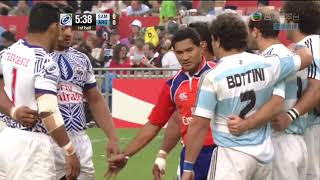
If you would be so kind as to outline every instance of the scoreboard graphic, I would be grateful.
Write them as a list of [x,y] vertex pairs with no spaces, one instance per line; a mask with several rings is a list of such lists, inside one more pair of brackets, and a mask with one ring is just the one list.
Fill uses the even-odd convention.
[[105,13],[91,14],[79,14],[63,13],[61,14],[60,15],[60,26],[70,26],[74,29],[72,30],[81,31],[91,31],[96,29],[96,26],[114,26],[118,24],[118,15],[114,13],[112,14]]

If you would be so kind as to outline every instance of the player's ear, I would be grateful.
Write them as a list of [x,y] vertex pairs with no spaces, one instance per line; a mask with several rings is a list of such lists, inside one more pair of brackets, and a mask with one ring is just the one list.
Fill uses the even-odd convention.
[[254,26],[252,30],[251,34],[252,32],[252,37],[256,39],[257,38],[260,31],[255,27]]

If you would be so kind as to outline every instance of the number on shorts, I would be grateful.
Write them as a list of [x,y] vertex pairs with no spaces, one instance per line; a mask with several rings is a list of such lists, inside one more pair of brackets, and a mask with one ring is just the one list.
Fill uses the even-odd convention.
[[243,109],[240,113],[240,115],[239,116],[244,119],[248,112],[255,106],[256,102],[256,96],[254,91],[252,90],[251,90],[240,94],[240,98],[241,102],[250,101]]

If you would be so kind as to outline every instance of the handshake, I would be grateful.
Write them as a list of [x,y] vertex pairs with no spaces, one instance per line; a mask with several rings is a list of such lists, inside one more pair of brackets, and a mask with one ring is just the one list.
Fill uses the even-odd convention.
[[[108,166],[108,170],[105,174],[105,176],[108,180],[109,179],[116,176],[126,165],[130,157],[126,155],[123,153],[115,155],[107,160],[109,164]],[[167,153],[165,151],[161,150],[160,151],[157,158],[156,159],[153,168],[152,172],[153,170],[154,179],[157,180],[161,180],[161,178],[165,173],[166,161],[166,157]]]

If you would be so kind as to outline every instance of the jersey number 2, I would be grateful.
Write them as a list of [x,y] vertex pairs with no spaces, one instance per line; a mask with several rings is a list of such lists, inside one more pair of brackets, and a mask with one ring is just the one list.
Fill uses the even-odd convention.
[[17,70],[14,66],[12,72],[12,104],[15,105],[15,96],[16,84],[17,74]]
[[251,91],[247,91],[243,93],[240,94],[240,98],[241,102],[249,101],[249,103],[244,107],[242,111],[241,111],[239,116],[243,119],[244,119],[248,112],[255,106],[256,102],[256,96],[254,91],[252,89]]

